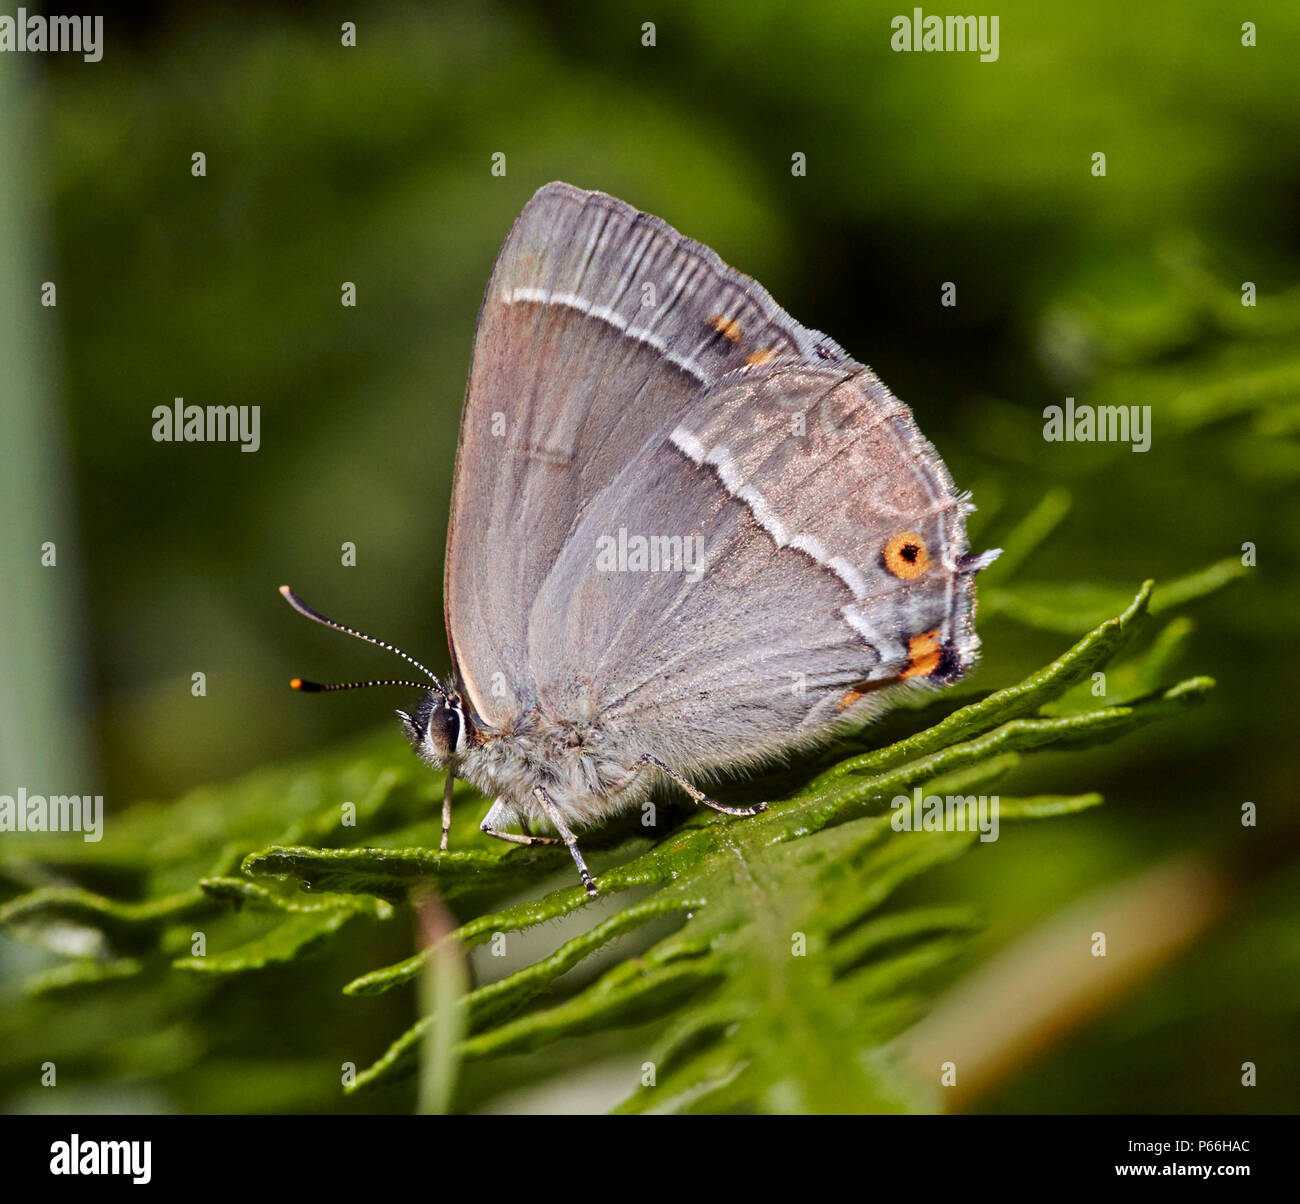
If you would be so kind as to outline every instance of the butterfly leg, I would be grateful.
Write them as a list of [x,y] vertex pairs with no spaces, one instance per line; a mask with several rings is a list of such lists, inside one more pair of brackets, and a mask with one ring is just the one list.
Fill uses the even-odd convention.
[[646,766],[655,768],[666,774],[696,802],[724,814],[741,817],[749,817],[765,811],[767,806],[764,801],[747,808],[732,807],[720,803],[708,797],[684,777],[659,759],[649,754],[643,754],[638,766]]
[[535,787],[533,793],[540,803],[544,812],[570,851],[589,897],[594,898],[598,895],[597,889],[578,847],[576,837],[566,823],[563,816],[544,789],[540,787]]
[[455,775],[452,769],[447,770],[442,810],[442,825],[440,849],[445,852],[448,848],[449,832],[451,821],[451,811],[452,797]]
[[540,844],[545,845],[554,845],[563,843],[559,838],[536,836],[529,831],[525,822],[519,823],[524,832],[520,834],[507,832],[498,826],[511,822],[511,818],[506,812],[505,806],[501,799],[497,799],[480,825],[480,830],[493,837],[504,841],[526,845]]

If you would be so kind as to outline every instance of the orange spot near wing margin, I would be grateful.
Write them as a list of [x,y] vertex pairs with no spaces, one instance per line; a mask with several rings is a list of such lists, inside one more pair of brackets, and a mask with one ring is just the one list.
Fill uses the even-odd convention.
[[741,337],[741,331],[738,321],[732,318],[728,318],[720,313],[714,313],[708,319],[708,323],[732,343],[738,343]]
[[936,628],[913,637],[909,641],[909,661],[907,667],[900,676],[904,680],[916,677],[929,677],[940,667],[942,655],[938,629]]

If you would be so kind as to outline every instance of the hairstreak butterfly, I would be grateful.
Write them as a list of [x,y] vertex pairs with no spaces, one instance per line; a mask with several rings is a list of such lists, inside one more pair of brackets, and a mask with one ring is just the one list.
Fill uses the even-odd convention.
[[[453,671],[445,683],[390,645],[323,617],[282,586],[282,594],[306,616],[397,652],[428,676],[425,682],[292,683],[311,692],[400,683],[426,691],[400,722],[420,758],[447,771],[442,844],[446,849],[452,784],[459,775],[494,799],[481,828],[505,841],[566,843],[589,894],[597,893],[573,833],[637,802],[664,775],[702,804],[737,816],[765,807],[727,808],[704,795],[691,780],[718,769],[774,762],[876,714],[904,691],[949,683],[969,669],[976,656],[974,575],[998,554],[970,555],[964,523],[970,506],[900,400],[830,339],[793,321],[757,283],[727,267],[713,251],[613,197],[554,182],[538,191],[519,215],[498,257],[480,311],[458,449],[446,559],[445,608]],[[540,821],[559,836],[532,835]]]

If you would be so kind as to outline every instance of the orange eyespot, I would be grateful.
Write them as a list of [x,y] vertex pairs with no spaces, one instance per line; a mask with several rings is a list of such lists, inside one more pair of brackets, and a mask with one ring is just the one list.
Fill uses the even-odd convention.
[[752,365],[760,365],[772,360],[775,356],[775,351],[769,348],[755,351],[746,356],[745,364]]
[[889,572],[903,580],[914,580],[926,572],[930,565],[929,553],[923,538],[915,532],[908,531],[896,535],[889,540],[883,551],[883,564]]
[[939,668],[942,657],[942,650],[939,640],[939,633],[937,628],[912,637],[909,641],[908,654],[908,667],[900,674],[901,679],[910,679],[916,677],[929,677]]
[[714,313],[708,319],[708,323],[732,343],[738,343],[741,337],[741,331],[738,321],[732,318],[728,318],[720,313]]

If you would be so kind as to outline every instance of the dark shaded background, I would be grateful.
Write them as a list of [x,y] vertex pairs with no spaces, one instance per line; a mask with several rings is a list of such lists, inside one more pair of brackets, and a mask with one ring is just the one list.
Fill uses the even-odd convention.
[[[0,396],[4,403],[3,790],[19,782],[105,793],[111,810],[323,748],[387,719],[388,697],[298,698],[284,687],[294,673],[333,679],[390,672],[386,658],[299,621],[274,593],[287,580],[320,607],[446,668],[440,585],[448,492],[475,313],[497,248],[525,199],[551,178],[610,192],[661,216],[758,279],[799,319],[830,334],[902,396],[977,504],[972,543],[993,546],[1052,487],[1068,488],[1074,508],[1021,575],[1035,582],[1136,585],[1186,574],[1257,543],[1259,568],[1199,609],[1182,671],[1212,673],[1220,684],[1210,707],[1099,753],[1056,757],[1041,784],[1104,790],[1105,810],[1025,831],[957,870],[958,887],[989,910],[991,948],[1073,898],[1189,849],[1237,849],[1241,801],[1257,802],[1266,839],[1278,847],[1295,831],[1296,500],[1300,467],[1300,111],[1295,84],[1300,8],[1272,3],[1242,14],[1217,4],[1000,5],[1000,58],[891,52],[891,4],[657,3],[635,14],[600,5],[386,4],[381,9],[152,6],[106,17],[105,59],[0,55]],[[1300,946],[1293,865],[1269,876],[1247,856],[1232,922],[1094,1024],[1031,1064],[986,1107],[1074,1111],[1295,1109]],[[1044,443],[1041,410],[1069,395],[1089,404],[1152,404],[1153,448]],[[262,448],[152,442],[152,408],[179,395],[189,403],[262,406]],[[1069,636],[989,615],[983,686],[1010,682],[1068,644]],[[1233,1067],[1250,1058],[1268,1066],[1253,1094],[1239,1089]],[[41,569],[35,547],[56,538],[60,568]],[[339,46],[342,20],[359,21],[358,47]],[[44,280],[58,282],[57,309],[38,306]],[[1241,46],[1241,20],[1257,21],[1259,46]],[[339,305],[341,282],[357,283],[357,308]],[[207,698],[190,697],[192,672],[207,673]],[[958,306],[939,305],[942,282],[957,283]],[[357,567],[340,566],[342,541],[358,545]],[[1258,306],[1240,305],[1242,281],[1258,285]],[[206,152],[207,178],[190,176],[193,151]],[[807,178],[791,176],[791,153],[807,155]],[[1108,155],[1104,180],[1089,171],[1096,150]],[[644,20],[656,22],[656,47],[641,46]]]

